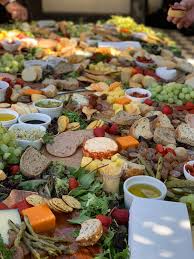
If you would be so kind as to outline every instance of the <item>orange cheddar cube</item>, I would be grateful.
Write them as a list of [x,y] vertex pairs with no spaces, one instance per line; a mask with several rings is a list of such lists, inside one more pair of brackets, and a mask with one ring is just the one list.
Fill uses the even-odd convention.
[[121,97],[117,99],[116,99],[115,103],[117,104],[126,105],[130,103],[131,101],[129,98],[125,97]]
[[44,205],[40,205],[30,208],[23,210],[22,213],[23,216],[27,216],[33,229],[36,233],[47,232],[48,232],[54,229],[56,224],[56,220],[55,216],[50,209],[45,203]]
[[120,137],[116,138],[116,141],[120,149],[125,150],[131,147],[131,148],[135,148],[138,147],[139,143],[140,142],[133,137],[131,136],[122,136],[124,137]]

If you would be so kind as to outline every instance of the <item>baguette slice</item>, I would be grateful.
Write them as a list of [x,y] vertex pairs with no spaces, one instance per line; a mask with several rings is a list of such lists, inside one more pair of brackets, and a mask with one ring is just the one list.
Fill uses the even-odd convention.
[[183,123],[179,125],[176,129],[175,134],[176,132],[176,137],[179,142],[192,146],[194,146],[194,129],[188,126],[190,125]]
[[33,68],[35,67],[28,67],[30,68],[25,68],[22,72],[22,79],[27,82],[32,82],[36,81],[37,77],[37,73],[36,69]]
[[153,138],[155,143],[161,144],[167,146],[165,145],[172,144],[176,144],[175,133],[174,129],[169,128],[165,127],[160,127],[162,128],[157,127],[154,132],[154,138]]
[[101,237],[103,233],[103,229],[102,224],[99,219],[91,219],[84,221],[81,225],[81,229],[79,235],[76,239],[80,246],[92,246],[96,244]]
[[46,170],[50,163],[50,161],[43,155],[38,151],[32,147],[30,147],[26,149],[21,158],[20,163],[20,169],[22,174],[27,177],[31,178],[35,178],[43,173],[44,170]]
[[137,139],[139,139],[139,137],[142,137],[146,139],[150,139],[154,136],[153,135],[151,131],[150,123],[149,119],[144,117],[145,118],[142,118],[133,123],[133,124],[130,129],[130,132],[133,137]]
[[167,115],[163,114],[159,114],[157,118],[153,121],[153,126],[154,128],[158,127],[162,127],[174,129],[173,125],[172,125],[170,120]]

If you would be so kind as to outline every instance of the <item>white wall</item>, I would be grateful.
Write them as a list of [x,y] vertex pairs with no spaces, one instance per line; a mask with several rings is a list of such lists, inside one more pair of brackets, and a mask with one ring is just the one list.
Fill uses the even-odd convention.
[[[128,14],[130,11],[130,5],[129,0],[42,0],[43,4],[43,10],[46,12],[72,12],[83,13],[81,12],[90,13],[121,13]],[[162,0],[149,0],[149,11],[150,13],[157,10],[161,5],[162,4]]]
[[130,10],[130,7],[129,0],[43,0],[43,11],[48,12],[72,12],[83,13],[81,12],[90,13],[123,13],[128,14]]

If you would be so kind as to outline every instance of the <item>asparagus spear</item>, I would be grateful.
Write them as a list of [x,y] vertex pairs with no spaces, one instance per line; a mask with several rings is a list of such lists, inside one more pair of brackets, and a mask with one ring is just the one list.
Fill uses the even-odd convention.
[[31,246],[31,243],[28,239],[24,238],[24,242],[27,247],[34,257],[36,259],[41,259],[41,257],[39,253]]
[[174,181],[170,181],[166,182],[167,189],[168,188],[182,188],[186,187],[184,188],[194,187],[194,181],[186,180],[172,180]]
[[141,155],[138,155],[138,158],[141,164],[144,165],[147,172],[149,176],[155,177],[155,175],[149,162],[144,159]]
[[160,155],[157,166],[156,178],[160,180],[161,178],[161,173],[163,165],[163,157],[161,156]]
[[17,247],[19,247],[22,237],[23,238],[25,230],[26,230],[26,224],[23,222],[20,227],[19,232],[18,230],[17,236],[14,242],[14,246]]

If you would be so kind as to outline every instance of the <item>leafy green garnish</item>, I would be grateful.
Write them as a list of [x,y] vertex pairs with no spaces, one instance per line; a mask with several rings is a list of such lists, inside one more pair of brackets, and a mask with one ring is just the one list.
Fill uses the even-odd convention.
[[6,247],[0,234],[0,258],[3,259],[12,259],[13,257],[13,251],[10,249],[6,248]]
[[61,196],[68,193],[69,184],[68,186],[68,179],[66,178],[63,179],[57,178],[55,180],[55,189],[57,197],[63,197]]
[[126,248],[122,251],[117,251],[113,243],[113,240],[115,236],[116,230],[112,229],[110,230],[109,230],[108,234],[103,236],[102,240],[101,241],[101,246],[103,250],[103,253],[100,254],[95,257],[95,259],[128,259],[130,258],[129,249],[126,243]]
[[42,139],[45,145],[46,144],[52,144],[54,141],[54,135],[51,133],[46,133],[43,137]]
[[71,111],[65,110],[63,113],[63,115],[67,116],[69,118],[70,122],[70,123],[77,122],[80,124],[80,128],[83,129],[85,129],[87,127],[87,123],[86,122],[81,116],[78,112]]

